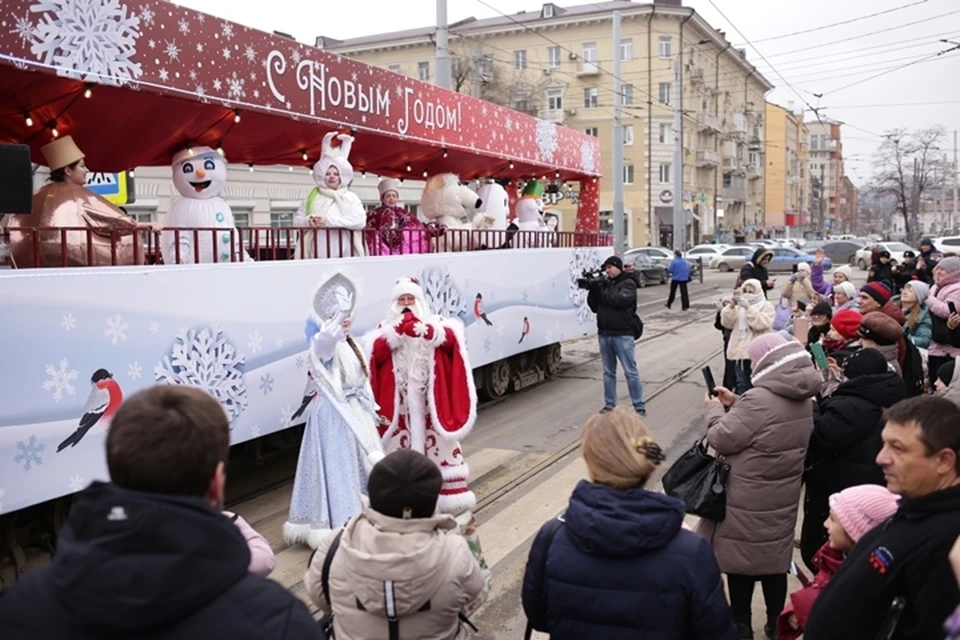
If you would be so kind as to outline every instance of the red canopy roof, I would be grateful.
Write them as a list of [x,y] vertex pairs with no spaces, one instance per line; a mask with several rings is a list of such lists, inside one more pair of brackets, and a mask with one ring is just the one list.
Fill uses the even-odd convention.
[[231,163],[310,165],[319,158],[321,137],[331,129],[358,130],[350,159],[356,170],[399,177],[451,171],[466,179],[486,176],[545,177],[575,180],[600,175],[599,146],[596,138],[471,97],[166,2],[130,0],[6,0],[3,14],[18,18],[0,33],[0,142],[30,144],[36,162],[44,163],[39,149],[53,138],[51,128],[74,137],[95,170],[114,171],[169,163],[174,154],[189,144],[222,147]]

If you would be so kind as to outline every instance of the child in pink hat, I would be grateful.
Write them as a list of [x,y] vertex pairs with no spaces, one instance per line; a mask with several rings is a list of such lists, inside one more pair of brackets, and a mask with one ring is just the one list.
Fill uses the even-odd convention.
[[866,533],[896,514],[898,496],[880,485],[860,485],[832,494],[829,499],[830,513],[824,525],[828,533],[828,540],[820,549],[812,560],[818,571],[811,583],[790,596],[790,601],[778,618],[778,632],[781,640],[795,640],[802,635],[810,611],[816,598],[836,572],[844,558]]

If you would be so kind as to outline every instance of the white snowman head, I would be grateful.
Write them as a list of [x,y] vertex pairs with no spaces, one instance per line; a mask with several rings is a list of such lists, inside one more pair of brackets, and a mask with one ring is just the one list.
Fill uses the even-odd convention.
[[227,172],[226,159],[209,147],[196,147],[191,149],[186,149],[176,154],[172,160],[173,181],[177,190],[184,198],[203,199],[219,197],[226,182]]

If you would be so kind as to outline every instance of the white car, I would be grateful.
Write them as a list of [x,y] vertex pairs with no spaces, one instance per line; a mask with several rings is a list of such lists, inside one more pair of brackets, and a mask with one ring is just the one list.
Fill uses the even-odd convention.
[[960,236],[947,236],[943,237],[932,239],[935,250],[941,253],[946,253],[951,252],[960,254]]
[[628,256],[639,254],[645,255],[651,259],[654,263],[664,267],[668,266],[675,256],[672,250],[662,247],[641,247],[626,251],[623,257],[626,264]]
[[729,248],[729,245],[717,244],[703,244],[693,247],[684,254],[685,259],[696,261],[702,257],[704,264],[709,264],[712,258],[719,255]]
[[862,270],[868,270],[872,262],[872,253],[874,249],[889,252],[892,264],[898,264],[903,262],[903,254],[907,251],[911,251],[917,254],[917,250],[901,242],[882,242],[868,245],[856,252],[854,259],[857,266]]

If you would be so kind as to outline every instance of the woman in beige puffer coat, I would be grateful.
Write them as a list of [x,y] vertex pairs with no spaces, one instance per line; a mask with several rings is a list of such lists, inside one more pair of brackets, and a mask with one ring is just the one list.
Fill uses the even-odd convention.
[[328,604],[322,592],[322,567],[336,533],[322,542],[311,560],[304,582],[307,592],[323,613],[333,611],[336,640],[369,640],[389,637],[387,602],[393,601],[400,638],[427,640],[464,640],[473,637],[473,631],[459,619],[459,613],[483,594],[485,583],[484,576],[464,537],[458,534],[458,524],[452,516],[434,513],[443,478],[436,465],[421,454],[408,450],[398,450],[380,461],[371,472],[368,483],[370,505],[349,521],[343,530],[330,567]]
[[722,572],[727,573],[731,607],[745,637],[751,626],[751,602],[755,581],[761,580],[767,612],[767,627],[775,632],[777,618],[785,603],[787,582],[786,574],[790,567],[805,457],[813,428],[813,399],[821,387],[821,379],[810,356],[800,344],[772,333],[756,338],[749,347],[749,355],[754,362],[753,389],[740,396],[719,388],[719,399],[708,400],[706,441],[731,465],[727,483],[726,516],[721,523],[701,519],[698,531],[712,544]]
[[737,393],[745,393],[750,387],[751,365],[747,350],[748,345],[755,337],[771,331],[775,316],[774,306],[765,298],[762,284],[756,279],[745,280],[734,296],[721,310],[720,317],[721,325],[732,332],[727,346],[726,359],[734,361],[737,384]]

